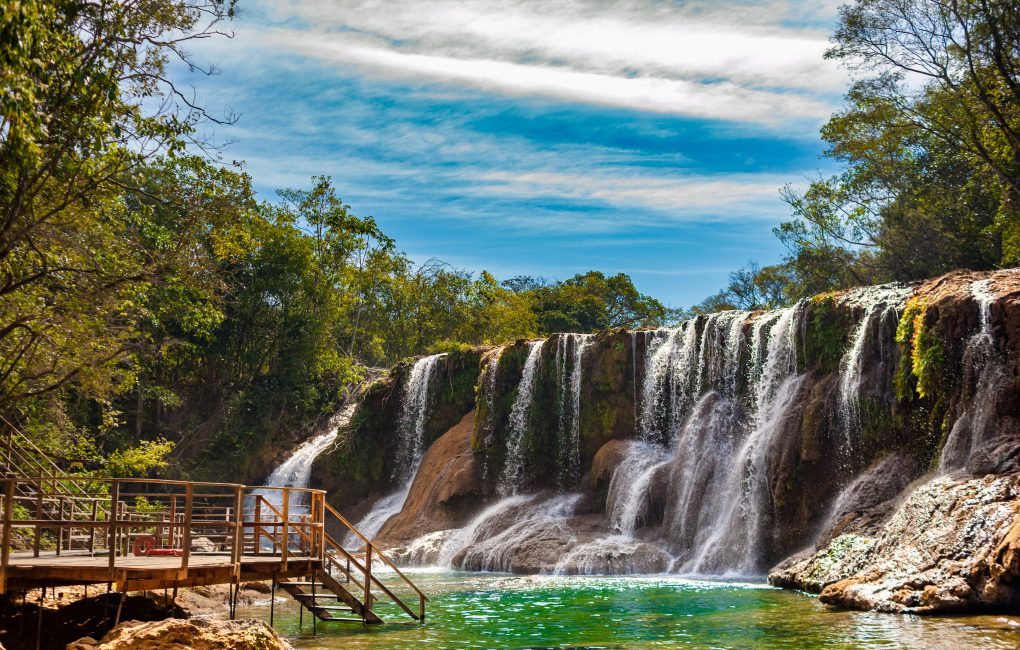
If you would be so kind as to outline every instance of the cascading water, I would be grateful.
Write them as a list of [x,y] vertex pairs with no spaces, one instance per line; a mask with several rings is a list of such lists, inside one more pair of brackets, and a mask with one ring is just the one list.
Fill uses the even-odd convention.
[[482,571],[509,571],[513,569],[511,559],[523,539],[532,539],[538,536],[550,536],[568,534],[565,520],[573,514],[580,495],[576,494],[561,494],[540,502],[534,497],[509,497],[490,509],[485,519],[479,518],[467,527],[472,531],[470,537],[457,540],[464,544],[458,558],[460,568]]
[[970,292],[978,306],[980,328],[969,340],[963,356],[964,378],[969,384],[971,401],[954,423],[940,455],[939,470],[946,471],[963,467],[975,449],[990,436],[990,422],[994,415],[994,400],[1001,387],[1010,377],[991,330],[991,307],[996,297],[992,290],[988,279],[971,283]]
[[[399,445],[392,478],[401,486],[397,491],[378,500],[370,512],[354,526],[366,537],[373,538],[390,518],[401,511],[406,500],[425,449],[425,430],[430,412],[431,388],[439,362],[446,354],[437,354],[418,359],[413,365],[406,381],[399,425]],[[349,532],[344,544],[357,545],[360,541],[353,533]]]
[[[307,488],[310,480],[313,461],[336,441],[339,430],[350,422],[357,405],[353,401],[338,412],[331,421],[327,430],[323,433],[307,440],[300,445],[267,477],[264,486],[271,487]],[[252,493],[260,496],[279,511],[283,500],[281,490],[257,489]],[[289,507],[290,513],[300,514],[307,511],[308,505],[303,493],[291,494]],[[269,513],[264,513],[268,519]]]
[[652,479],[659,468],[669,462],[669,456],[663,448],[657,444],[640,441],[630,441],[626,456],[613,473],[608,488],[606,511],[607,518],[610,528],[630,538],[643,523],[650,506],[651,494],[649,488]]
[[[843,421],[844,440],[841,452],[846,460],[854,454],[853,437],[860,428],[860,398],[868,351],[878,348],[877,377],[887,376],[882,370],[892,367],[891,347],[884,344],[895,330],[898,315],[902,310],[903,303],[910,294],[910,288],[898,285],[881,285],[854,290],[843,302],[849,307],[863,309],[864,313],[851,336],[851,345],[843,356],[840,363],[839,394],[840,416]],[[886,401],[893,399],[889,393],[883,396]]]
[[508,438],[506,444],[506,460],[499,486],[499,491],[502,495],[507,496],[518,493],[525,475],[525,446],[535,389],[537,371],[545,340],[529,342],[529,353],[524,366],[517,394],[510,413]]
[[580,402],[582,386],[584,353],[592,344],[594,336],[585,334],[560,334],[556,360],[559,382],[559,426],[560,470],[559,483],[561,487],[574,485],[580,475]]
[[[756,312],[732,311],[700,316],[670,328],[634,332],[610,346],[589,335],[564,334],[516,348],[526,356],[505,430],[506,460],[496,488],[500,498],[463,527],[429,533],[407,545],[410,553],[454,568],[585,573],[670,570],[692,575],[747,575],[761,572],[789,542],[773,525],[791,516],[811,527],[824,526],[844,504],[833,495],[784,498],[803,489],[790,482],[803,463],[819,476],[826,490],[852,492],[859,484],[850,473],[873,460],[859,444],[861,403],[893,407],[892,378],[898,356],[893,343],[900,312],[911,288],[889,285],[851,291],[826,301],[805,301],[789,308]],[[953,468],[982,442],[1003,365],[991,333],[991,305],[995,298],[987,280],[970,286],[980,311],[980,328],[967,343],[965,380],[975,397],[955,423],[942,460],[944,469]],[[632,382],[635,438],[604,445],[590,476],[592,489],[583,498],[576,494],[522,494],[526,485],[567,490],[579,483],[582,414],[587,443],[588,423],[601,417],[619,426],[618,410],[627,396],[608,394],[602,386]],[[545,436],[555,430],[560,475],[532,476],[533,433]],[[487,353],[477,391],[498,418],[497,392],[507,389],[497,377],[502,351]],[[821,340],[809,328],[835,322],[846,346],[834,359],[829,339]],[[499,431],[498,422],[477,423],[481,431]],[[806,505],[815,515],[793,511]],[[830,430],[835,446],[826,447]]]
[[[735,448],[726,474],[719,483],[708,511],[708,519],[699,526],[699,537],[688,556],[680,556],[678,568],[681,572],[695,574],[726,572],[745,574],[758,570],[761,559],[761,535],[769,505],[769,498],[766,471],[766,455],[773,437],[779,430],[784,416],[798,391],[802,379],[796,372],[797,331],[804,304],[782,310],[776,318],[768,317],[768,323],[774,322],[769,331],[767,347],[760,372],[752,368],[754,377],[751,393],[753,407],[746,436]],[[694,419],[688,426],[693,432],[703,427],[700,421]],[[682,474],[673,476],[675,480],[683,481],[696,479]],[[706,425],[705,430],[714,432],[716,427]],[[754,336],[760,336],[762,330],[756,327]]]
[[431,387],[440,360],[447,355],[437,354],[422,358],[416,361],[408,377],[399,424],[399,445],[393,473],[395,479],[408,482],[412,479],[424,452],[424,433],[430,409]]

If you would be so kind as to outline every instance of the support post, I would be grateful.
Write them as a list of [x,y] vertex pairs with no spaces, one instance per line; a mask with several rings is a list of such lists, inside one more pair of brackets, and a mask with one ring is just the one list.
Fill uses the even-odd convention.
[[6,593],[6,581],[11,543],[14,490],[15,486],[14,479],[6,479],[5,484],[3,511],[3,521],[2,548],[0,548],[0,593]]
[[185,487],[185,508],[183,525],[183,529],[181,535],[182,546],[181,563],[181,569],[186,572],[189,566],[191,547],[191,532],[193,501],[193,484],[189,482]]
[[273,627],[274,623],[275,606],[277,583],[277,577],[274,572],[272,579],[271,588],[271,596],[270,619],[270,626]]
[[119,544],[118,537],[117,521],[119,514],[119,508],[120,482],[114,478],[111,488],[111,499],[109,513],[109,518],[107,523],[108,541],[108,558],[109,580],[112,582],[115,578],[115,562]]

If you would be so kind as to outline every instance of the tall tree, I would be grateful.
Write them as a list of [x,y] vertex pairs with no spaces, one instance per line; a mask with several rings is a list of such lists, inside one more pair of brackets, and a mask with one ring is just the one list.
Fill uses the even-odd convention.
[[166,70],[173,57],[201,71],[183,52],[188,41],[220,33],[220,25],[233,14],[232,0],[156,0],[102,1],[57,0],[50,2],[17,2],[0,5],[0,194],[0,408],[76,381],[84,390],[118,380],[117,361],[130,351],[134,316],[146,290],[159,279],[157,260],[146,247],[126,197],[145,194],[144,166],[161,154],[181,154],[200,120],[213,118],[174,85]]
[[777,234],[791,251],[790,262],[798,277],[811,291],[888,280],[909,280],[933,275],[961,266],[980,269],[1020,263],[1020,8],[1015,3],[980,0],[860,0],[842,8],[828,57],[845,63],[858,76],[848,95],[848,107],[834,116],[821,132],[829,147],[828,154],[847,165],[843,174],[815,181],[804,195],[784,191],[796,219],[777,228]]

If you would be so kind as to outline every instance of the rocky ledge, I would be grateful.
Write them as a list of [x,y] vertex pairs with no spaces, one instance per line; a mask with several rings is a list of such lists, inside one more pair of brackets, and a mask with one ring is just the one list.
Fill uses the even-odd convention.
[[886,522],[870,532],[866,529],[836,535],[820,550],[790,558],[770,572],[769,581],[774,585],[820,593],[820,601],[833,606],[899,613],[941,613],[967,611],[1020,612],[1020,473],[974,478],[962,476],[941,476],[919,486],[896,508]]
[[256,620],[224,621],[198,618],[189,620],[171,619],[155,622],[128,621],[117,626],[98,641],[88,637],[68,645],[68,650],[176,650],[182,648],[190,648],[194,650],[292,650],[291,646],[285,641],[266,623]]

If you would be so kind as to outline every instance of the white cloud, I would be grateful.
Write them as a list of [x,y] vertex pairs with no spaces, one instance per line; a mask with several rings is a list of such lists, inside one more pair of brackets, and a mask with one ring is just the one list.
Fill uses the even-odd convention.
[[756,3],[674,4],[635,1],[625,3],[508,1],[474,2],[369,0],[342,2],[295,0],[265,5],[273,23],[249,34],[265,45],[392,77],[455,84],[515,95],[526,95],[688,116],[771,125],[805,119],[818,122],[831,112],[835,96],[846,84],[846,74],[821,57],[827,45],[824,31],[778,24],[778,17],[792,15],[787,2]]
[[654,210],[675,220],[749,219],[772,219],[782,207],[777,190],[788,177],[779,177],[767,174],[692,174],[683,178],[657,176],[577,174],[535,172],[519,173],[497,171],[478,175],[483,184],[476,190],[495,196],[511,196],[517,198],[555,197],[576,200],[595,200],[622,209],[637,207]]

